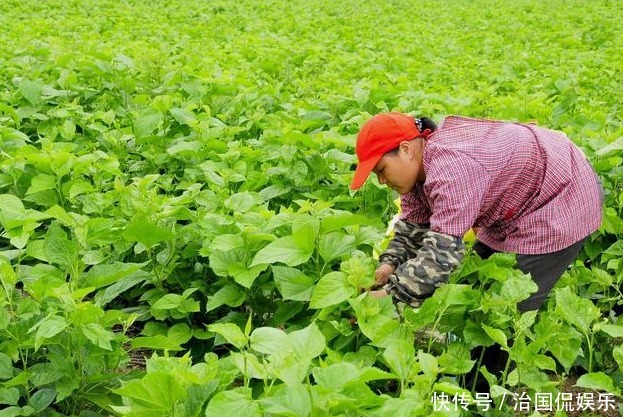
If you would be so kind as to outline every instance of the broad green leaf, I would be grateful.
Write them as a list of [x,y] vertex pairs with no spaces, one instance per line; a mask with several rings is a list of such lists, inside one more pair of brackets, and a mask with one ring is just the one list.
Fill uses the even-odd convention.
[[101,288],[115,283],[133,274],[141,269],[147,263],[134,263],[112,262],[114,263],[107,264],[95,265],[80,277],[79,283],[79,287],[85,288],[86,287]]
[[228,269],[229,275],[231,275],[237,283],[246,288],[251,288],[255,280],[262,272],[268,268],[268,264],[261,264],[253,266],[248,266],[243,263],[237,263],[229,266]]
[[595,152],[595,154],[601,157],[606,157],[610,155],[620,155],[623,150],[623,137],[621,137],[616,140],[603,147]]
[[273,272],[275,283],[284,300],[309,301],[314,289],[314,279],[306,275],[301,271],[294,268],[279,266],[272,266],[271,268]]
[[123,236],[126,240],[138,242],[144,245],[145,247],[150,248],[160,242],[174,239],[176,234],[145,219],[138,219],[127,225],[123,233]]
[[602,372],[594,372],[580,376],[576,382],[575,386],[596,390],[601,390],[611,394],[618,395],[620,394],[620,389],[615,386],[613,381],[611,377]]
[[383,357],[390,369],[399,379],[404,380],[408,377],[416,360],[415,348],[414,348],[413,343],[403,339],[395,339],[388,345],[383,353]]
[[149,273],[141,269],[140,269],[135,272],[128,275],[116,282],[97,292],[94,298],[97,305],[104,306],[123,293],[133,287],[143,282],[147,281],[150,277]]
[[111,341],[114,340],[115,337],[113,333],[104,329],[100,324],[96,323],[90,323],[80,327],[85,337],[95,345],[103,349],[107,350],[112,351]]
[[317,384],[326,388],[332,391],[341,391],[344,387],[346,385],[353,381],[357,381],[360,376],[361,372],[355,365],[347,362],[341,362],[330,365],[327,367],[320,367],[314,368],[313,373],[314,379]]
[[253,400],[250,388],[237,388],[233,390],[223,391],[216,394],[210,401],[206,409],[205,417],[263,417],[264,413],[261,411],[259,403]]
[[238,369],[238,371],[248,378],[252,378],[260,380],[274,379],[274,376],[268,370],[269,366],[266,365],[264,361],[260,362],[260,359],[252,353],[247,351],[241,352],[229,352],[228,360]]
[[224,234],[216,237],[214,239],[209,245],[210,250],[212,251],[216,250],[225,252],[231,250],[244,247],[244,239],[238,234]]
[[5,405],[17,405],[20,398],[20,393],[18,389],[14,387],[8,388],[0,387],[0,404]]
[[50,263],[53,263],[69,270],[74,268],[78,261],[79,250],[77,242],[69,239],[66,233],[59,224],[55,220],[49,228],[45,240],[45,254]]
[[133,122],[134,133],[137,139],[141,139],[146,136],[152,133],[161,126],[164,118],[162,112],[152,109],[147,109],[138,116]]
[[246,300],[246,296],[244,292],[240,290],[238,286],[234,285],[225,285],[217,291],[214,295],[209,297],[206,306],[206,312],[211,311],[223,305],[226,305],[232,307],[238,307]]
[[234,346],[239,349],[244,348],[248,342],[248,339],[237,325],[232,323],[215,323],[207,326],[208,330],[212,332],[216,333],[224,337],[226,341]]
[[40,80],[33,81],[28,79],[28,78],[22,77],[18,84],[18,90],[31,104],[36,105],[42,100],[43,85]]
[[8,222],[18,219],[22,219],[26,214],[26,210],[21,200],[17,196],[10,194],[0,194],[0,222],[4,227],[8,227]]
[[280,262],[290,266],[295,266],[307,262],[312,255],[314,247],[305,246],[299,246],[293,235],[289,235],[278,239],[270,243],[259,251],[255,256],[250,266],[252,267],[259,264],[271,264]]
[[595,306],[591,300],[580,297],[572,292],[571,287],[564,287],[556,291],[555,300],[556,298],[556,312],[560,314],[566,321],[572,324],[585,334],[589,333],[591,324],[601,316],[599,309]]
[[34,414],[34,410],[31,406],[27,406],[21,407],[13,406],[0,410],[0,417],[13,417],[28,416]]
[[37,323],[35,327],[30,330],[29,333],[36,329],[35,342],[35,351],[38,351],[40,347],[44,342],[45,340],[53,337],[65,330],[68,325],[66,319],[60,316],[48,316]]
[[161,371],[151,373],[147,373],[141,380],[133,380],[125,383],[120,387],[113,391],[131,403],[133,412],[157,412],[163,415],[169,415],[175,405],[186,397],[187,393],[185,389],[173,374]]
[[513,275],[503,282],[500,292],[500,296],[509,303],[514,304],[527,299],[530,295],[538,290],[538,287],[534,281],[527,275]]
[[443,372],[447,374],[458,375],[467,373],[472,369],[476,361],[471,359],[470,350],[462,343],[452,343],[447,348],[445,352],[440,356],[438,358],[439,365],[443,368]]
[[39,174],[32,178],[30,186],[26,192],[26,195],[31,195],[39,192],[53,189],[56,187],[57,177],[53,175],[43,174]]
[[308,385],[300,383],[294,383],[278,387],[269,395],[263,397],[260,401],[264,412],[279,416],[306,417],[310,415],[312,408],[312,401]]
[[131,344],[131,348],[136,349],[145,348],[155,350],[180,351],[184,349],[180,345],[179,341],[171,337],[163,335],[155,335],[153,336],[146,336],[136,337],[132,339]]
[[309,307],[313,309],[318,309],[341,303],[346,300],[354,294],[355,289],[348,285],[345,273],[334,271],[323,276],[319,281],[313,291]]
[[420,368],[424,374],[431,377],[436,378],[440,371],[437,358],[431,354],[427,353],[423,351],[418,351],[417,357]]
[[358,225],[370,225],[375,224],[373,220],[365,216],[348,213],[338,213],[322,218],[320,222],[320,233],[325,234],[346,227]]
[[483,323],[482,327],[489,337],[495,341],[495,342],[504,347],[508,347],[507,340],[507,338],[505,334],[502,330],[491,327],[484,324]]
[[595,329],[601,331],[605,332],[605,333],[614,338],[619,338],[623,337],[623,326],[619,325],[607,324],[597,324],[599,325],[595,325]]
[[303,329],[294,331],[288,334],[288,339],[293,348],[295,353],[301,358],[305,358],[310,360],[318,356],[324,352],[326,340],[318,327],[315,323],[312,323]]
[[335,259],[348,254],[352,252],[356,247],[355,237],[351,235],[346,235],[345,233],[333,232],[334,233],[322,234],[320,238],[318,250],[326,264]]
[[259,203],[259,199],[257,195],[247,192],[241,192],[232,195],[223,202],[224,206],[228,209],[234,212],[239,213],[244,213],[250,210],[255,205]]
[[13,366],[12,361],[10,357],[4,353],[0,352],[0,380],[5,380],[9,379],[13,377]]
[[279,329],[271,327],[260,327],[255,329],[250,336],[250,345],[252,349],[258,352],[271,355],[279,353],[286,345],[287,336],[285,332]]
[[29,405],[32,406],[35,412],[40,412],[46,409],[54,400],[57,394],[56,390],[49,388],[42,388],[35,392],[30,398]]
[[178,294],[171,294],[171,293],[163,296],[156,301],[152,306],[152,308],[161,310],[174,309],[179,308],[183,300],[182,296]]
[[174,107],[169,110],[171,114],[178,123],[183,124],[189,125],[196,121],[196,117],[194,113],[186,109],[177,107]]

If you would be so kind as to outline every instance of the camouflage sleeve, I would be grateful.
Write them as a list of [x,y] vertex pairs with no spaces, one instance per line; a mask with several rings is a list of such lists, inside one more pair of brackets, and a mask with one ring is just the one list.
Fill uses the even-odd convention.
[[465,254],[465,246],[461,238],[436,232],[427,231],[416,257],[401,264],[389,278],[389,282],[384,286],[385,290],[397,300],[414,306],[418,306],[426,298],[432,295],[436,288],[446,283],[450,274],[461,261]]
[[428,230],[429,224],[425,224],[419,225],[402,220],[395,222],[394,229],[395,233],[386,250],[380,255],[379,259],[380,263],[387,263],[392,265],[397,268],[409,259],[416,257],[420,248],[422,247],[422,241],[425,235]]

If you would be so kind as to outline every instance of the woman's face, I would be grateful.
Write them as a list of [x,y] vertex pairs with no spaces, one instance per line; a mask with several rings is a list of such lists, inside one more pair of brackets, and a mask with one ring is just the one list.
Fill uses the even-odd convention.
[[396,191],[401,195],[406,194],[412,190],[417,182],[425,180],[422,157],[424,145],[423,139],[419,138],[414,140],[401,142],[397,151],[387,153],[381,158],[373,170],[377,177],[380,184],[385,184]]

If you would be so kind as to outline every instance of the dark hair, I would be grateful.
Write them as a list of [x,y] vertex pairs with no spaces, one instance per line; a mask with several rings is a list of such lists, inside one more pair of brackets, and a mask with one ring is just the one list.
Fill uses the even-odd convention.
[[424,131],[428,129],[432,132],[436,131],[438,127],[436,123],[431,119],[429,117],[421,116],[417,116],[419,117],[415,118],[415,122],[420,132]]
[[[420,132],[424,132],[426,130],[430,130],[430,132],[436,131],[438,127],[434,121],[428,117],[424,116],[419,116],[415,118],[415,122],[416,126]],[[398,154],[399,147],[397,147],[385,153],[387,154],[394,155]]]

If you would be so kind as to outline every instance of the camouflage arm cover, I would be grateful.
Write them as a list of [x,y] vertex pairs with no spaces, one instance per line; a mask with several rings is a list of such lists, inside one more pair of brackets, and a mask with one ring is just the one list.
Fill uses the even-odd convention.
[[422,246],[422,241],[425,235],[428,230],[429,224],[425,224],[419,225],[402,220],[395,222],[394,229],[395,233],[386,250],[380,255],[379,259],[380,263],[385,263],[390,264],[397,268],[409,259],[417,257],[418,251]]
[[427,231],[424,239],[416,257],[407,261],[399,266],[397,270],[389,278],[389,282],[385,285],[384,289],[397,300],[418,307],[422,300],[432,295],[436,288],[446,283],[451,272],[461,261],[465,253],[465,246],[461,238],[440,233]]

